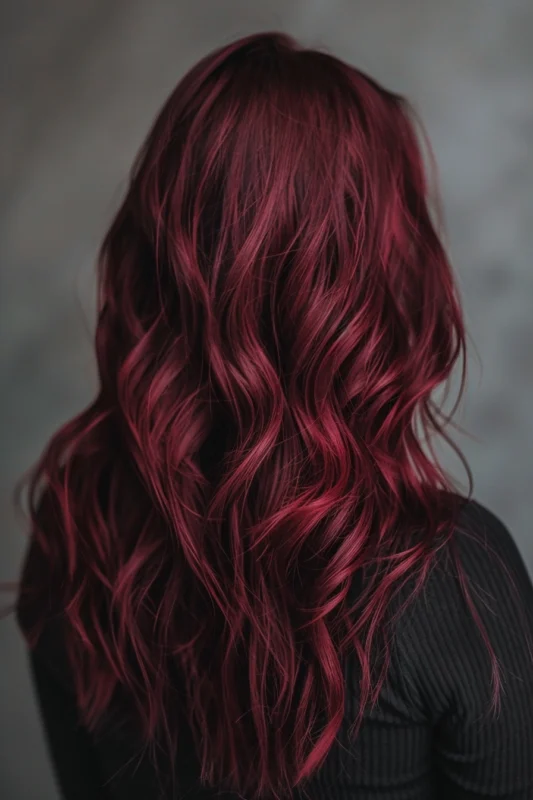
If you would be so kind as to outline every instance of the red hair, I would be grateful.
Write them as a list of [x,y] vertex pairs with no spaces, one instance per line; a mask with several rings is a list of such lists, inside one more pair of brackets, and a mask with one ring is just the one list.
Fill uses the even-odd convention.
[[[425,451],[416,430],[444,436],[465,463],[443,428],[449,421],[430,396],[448,378],[465,349],[465,332],[453,274],[437,230],[412,109],[405,100],[326,52],[302,48],[286,34],[263,33],[241,39],[206,56],[186,74],[164,105],[134,165],[127,193],[98,254],[99,308],[95,341],[100,383],[96,400],[52,437],[28,481],[32,532],[49,568],[19,594],[34,610],[37,624],[26,634],[32,647],[50,614],[62,613],[66,648],[84,724],[95,731],[119,686],[129,695],[142,742],[155,754],[155,742],[176,747],[175,674],[187,689],[187,713],[201,765],[201,781],[253,796],[282,796],[317,770],[333,744],[344,714],[343,657],[351,651],[361,667],[361,703],[352,731],[356,734],[366,706],[376,701],[388,669],[393,600],[410,583],[409,600],[420,590],[439,550],[451,538],[462,501],[447,475]],[[350,600],[349,590],[356,576],[365,575],[365,589]],[[376,675],[375,647],[386,656]],[[493,664],[498,699],[497,663],[487,640]]]

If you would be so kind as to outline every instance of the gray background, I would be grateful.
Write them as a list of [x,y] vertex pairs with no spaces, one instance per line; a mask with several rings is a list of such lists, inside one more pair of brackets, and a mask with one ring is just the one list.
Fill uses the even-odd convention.
[[[324,45],[414,101],[427,127],[438,162],[452,258],[459,278],[469,330],[477,352],[471,347],[469,387],[457,421],[477,438],[455,437],[469,460],[475,479],[475,495],[506,521],[532,571],[533,460],[533,265],[533,1],[527,0],[408,0],[210,1],[46,0],[4,0],[0,6],[2,121],[0,137],[1,402],[1,580],[15,578],[25,546],[23,531],[9,504],[14,479],[31,464],[55,428],[89,401],[96,385],[91,339],[94,321],[94,263],[97,248],[124,189],[126,172],[156,112],[183,72],[210,49],[258,29],[283,29],[308,43]],[[11,617],[0,624],[1,676],[0,796],[6,800],[48,800],[56,797],[20,640]],[[447,449],[444,462],[455,475],[465,477]]]

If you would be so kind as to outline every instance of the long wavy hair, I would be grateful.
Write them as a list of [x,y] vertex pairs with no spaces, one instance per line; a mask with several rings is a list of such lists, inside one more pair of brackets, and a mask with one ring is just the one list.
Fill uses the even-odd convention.
[[[452,419],[431,398],[463,355],[460,400],[465,380],[465,331],[454,277],[439,232],[439,207],[428,180],[416,114],[406,100],[322,49],[305,49],[284,33],[263,33],[240,39],[206,56],[185,75],[162,108],[133,166],[126,195],[104,239],[98,258],[99,303],[95,342],[99,381],[96,400],[53,435],[38,462],[16,487],[17,504],[27,485],[33,542],[48,566],[21,585],[18,602],[32,608],[35,622],[25,634],[32,648],[50,616],[61,615],[65,646],[84,724],[96,731],[119,686],[131,701],[140,741],[154,759],[178,746],[177,680],[186,688],[185,709],[205,785],[222,785],[250,797],[283,797],[317,771],[333,744],[345,713],[343,662],[349,653],[360,670],[360,703],[350,733],[357,735],[365,710],[377,700],[389,666],[394,620],[422,588],[440,549],[451,540],[461,506],[472,494],[469,466],[443,428]],[[465,499],[437,461],[430,440],[435,433],[444,436],[466,465],[470,488]],[[499,695],[498,665],[483,629],[493,668],[495,705]],[[394,603],[407,586],[406,603]]]

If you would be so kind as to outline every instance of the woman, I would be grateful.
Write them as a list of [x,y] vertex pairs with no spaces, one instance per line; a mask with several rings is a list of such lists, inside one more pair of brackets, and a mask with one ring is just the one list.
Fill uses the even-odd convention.
[[99,310],[95,343],[101,384],[95,402],[53,436],[29,480],[32,537],[18,595],[17,618],[29,645],[32,668],[58,780],[65,798],[382,798],[533,798],[533,587],[508,529],[470,494],[462,495],[425,451],[415,428],[442,435],[444,418],[430,396],[448,378],[465,348],[465,331],[452,271],[431,216],[428,187],[410,108],[405,100],[326,52],[303,49],[285,34],[265,33],[242,39],[207,56],[186,75],[165,104],[135,164],[126,197],[103,243],[99,259]]

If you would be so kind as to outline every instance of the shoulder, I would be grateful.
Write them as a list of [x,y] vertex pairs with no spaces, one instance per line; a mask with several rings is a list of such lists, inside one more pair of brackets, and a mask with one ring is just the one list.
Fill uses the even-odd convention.
[[[522,554],[516,543],[515,539],[508,528],[500,518],[486,506],[475,500],[470,500],[462,509],[451,543],[456,546],[466,567],[471,566],[475,571],[476,561],[480,559],[491,568],[495,580],[503,578],[502,571],[496,567],[497,562],[502,566],[521,575],[527,571]],[[528,547],[532,546],[533,542],[529,539]]]
[[403,667],[417,692],[418,702],[435,718],[446,712],[462,713],[468,705],[472,714],[480,710],[490,698],[493,677],[490,652],[496,657],[504,685],[508,688],[512,682],[516,688],[528,686],[533,692],[533,585],[519,548],[508,528],[497,515],[476,500],[470,500],[463,506],[453,535],[439,553],[421,592],[412,601],[396,627],[395,638]]
[[[419,601],[413,604],[413,618],[421,624],[434,626],[438,621],[445,627],[446,618],[451,618],[464,634],[474,622],[466,611],[469,606],[466,596],[467,592],[474,603],[479,620],[496,631],[508,623],[516,612],[533,614],[533,585],[522,555],[513,535],[501,519],[486,506],[475,500],[470,500],[462,506],[453,534],[435,557],[433,569],[428,577]],[[533,619],[530,615],[529,625],[533,627]],[[455,632],[452,627],[447,633]]]
[[424,593],[425,600],[432,598],[443,607],[456,602],[458,597],[464,595],[463,589],[467,586],[495,596],[508,595],[510,590],[519,601],[533,601],[533,586],[521,551],[508,527],[497,515],[486,506],[472,499],[462,505],[455,528],[450,538],[435,556],[433,569],[427,581]]
[[[437,568],[435,576],[435,592],[448,595],[450,600],[464,608],[465,588],[469,591],[479,620],[496,640],[496,644],[511,645],[513,636],[522,637],[523,633],[533,636],[533,586],[530,574],[526,566],[523,555],[514,537],[504,522],[486,506],[472,499],[463,508],[453,535]],[[526,547],[531,547],[531,542],[529,538]]]

